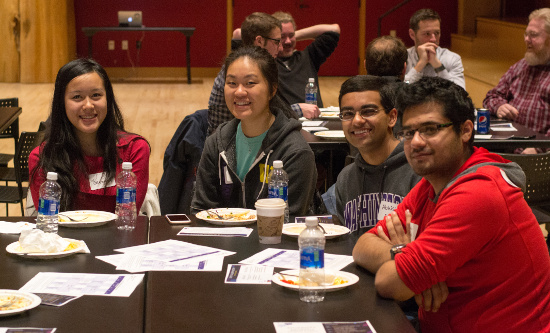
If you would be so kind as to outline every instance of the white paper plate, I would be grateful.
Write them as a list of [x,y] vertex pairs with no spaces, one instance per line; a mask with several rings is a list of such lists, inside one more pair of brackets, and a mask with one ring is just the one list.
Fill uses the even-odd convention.
[[[19,246],[19,241],[9,244],[6,248],[6,252],[24,257],[35,259],[49,259],[60,258],[68,256],[78,252],[83,249],[84,243],[80,242],[78,247],[74,249],[67,251],[48,253],[23,253],[17,250]],[[76,240],[67,238],[63,238],[69,242],[78,241]]]
[[[59,225],[64,227],[68,227],[79,228],[100,226],[109,222],[116,219],[117,215],[109,212],[90,210],[83,210],[79,211],[73,211],[61,212],[59,216]],[[77,221],[70,221],[67,217],[61,216],[63,215],[68,216],[77,220],[85,219],[84,220],[76,222]],[[86,219],[83,218],[87,217]]]
[[[351,231],[347,227],[333,224],[321,223],[320,224],[326,232],[325,237],[326,239],[330,239],[338,237],[349,233]],[[282,233],[289,236],[297,238],[301,232],[301,231],[305,229],[305,223],[288,223],[283,225]]]
[[343,130],[331,130],[329,131],[325,131],[315,132],[314,135],[322,138],[329,139],[345,139],[345,136]]
[[323,112],[339,112],[340,110],[341,109],[337,106],[328,106],[330,107],[323,108],[319,108],[320,111]]
[[321,112],[318,118],[325,119],[339,119],[339,111],[330,111],[326,112]]
[[196,217],[207,222],[217,225],[234,226],[242,225],[246,225],[255,223],[257,218],[255,210],[239,208],[219,208],[217,209],[210,210],[222,216],[233,215],[238,215],[247,212],[249,213],[245,215],[246,219],[238,220],[233,219],[225,220],[221,220],[214,217],[209,213],[205,210],[200,212],[196,214]]
[[[324,287],[325,291],[330,292],[340,290],[352,285],[359,281],[359,277],[354,274],[348,272],[338,271],[337,272],[325,271],[325,277],[333,276],[335,275],[348,281],[343,284],[333,285]],[[281,272],[284,277],[279,274],[280,273],[275,273],[272,278],[272,282],[281,286],[287,288],[298,291],[300,286],[292,284],[281,281],[284,279],[291,280],[298,283],[299,270],[287,270]],[[310,289],[322,289],[323,287],[313,287]],[[294,275],[296,276],[288,276],[290,275]],[[290,274],[286,275],[283,274]]]
[[41,298],[31,293],[26,292],[22,291],[5,289],[0,289],[0,298],[7,296],[13,296],[23,298],[30,303],[22,307],[16,309],[8,310],[0,310],[0,316],[8,316],[18,314],[36,307],[41,303]]

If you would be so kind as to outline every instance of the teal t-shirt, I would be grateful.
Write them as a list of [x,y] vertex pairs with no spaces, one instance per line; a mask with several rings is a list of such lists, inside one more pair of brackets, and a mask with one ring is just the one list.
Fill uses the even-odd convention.
[[236,146],[237,168],[237,174],[242,181],[249,170],[255,159],[263,141],[267,133],[267,131],[258,136],[250,138],[246,137],[242,131],[241,124],[239,122],[236,135]]

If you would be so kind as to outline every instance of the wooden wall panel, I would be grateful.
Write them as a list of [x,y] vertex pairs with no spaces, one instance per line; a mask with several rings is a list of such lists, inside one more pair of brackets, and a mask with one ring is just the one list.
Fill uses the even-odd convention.
[[20,0],[21,30],[21,54],[20,63],[21,83],[37,83],[54,82],[59,68],[69,61],[75,58],[76,54],[74,22],[74,6],[72,0],[57,1],[53,0],[36,1],[32,0]]
[[19,0],[2,0],[0,7],[0,45],[2,46],[2,50],[0,53],[0,82],[19,82],[19,54],[16,41],[18,40],[17,36],[19,29],[18,30],[19,18]]

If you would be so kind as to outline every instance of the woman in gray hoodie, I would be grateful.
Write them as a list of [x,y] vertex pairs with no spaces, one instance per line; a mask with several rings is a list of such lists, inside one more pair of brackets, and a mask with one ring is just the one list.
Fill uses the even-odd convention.
[[292,112],[277,94],[278,80],[277,66],[272,56],[266,51],[258,47],[246,46],[235,51],[226,58],[225,96],[226,104],[236,118],[219,126],[213,135],[207,138],[198,168],[195,191],[191,206],[192,213],[212,208],[236,207],[253,209],[256,200],[267,197],[269,172],[273,167],[273,161],[281,160],[289,178],[288,199],[290,215],[303,215],[307,213],[313,197],[317,175],[313,152],[300,133],[301,123],[295,119],[289,119],[285,114]]

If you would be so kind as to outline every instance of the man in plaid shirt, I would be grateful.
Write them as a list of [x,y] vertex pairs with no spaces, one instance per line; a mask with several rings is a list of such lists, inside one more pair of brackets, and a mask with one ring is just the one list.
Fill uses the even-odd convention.
[[[532,12],[529,17],[529,23],[525,32],[524,38],[527,48],[524,58],[519,61],[510,68],[500,80],[497,86],[488,92],[483,102],[483,106],[488,109],[494,116],[511,120],[528,127],[534,131],[550,135],[550,12],[550,8],[542,8]],[[535,148],[524,149],[524,153],[536,153]]]

